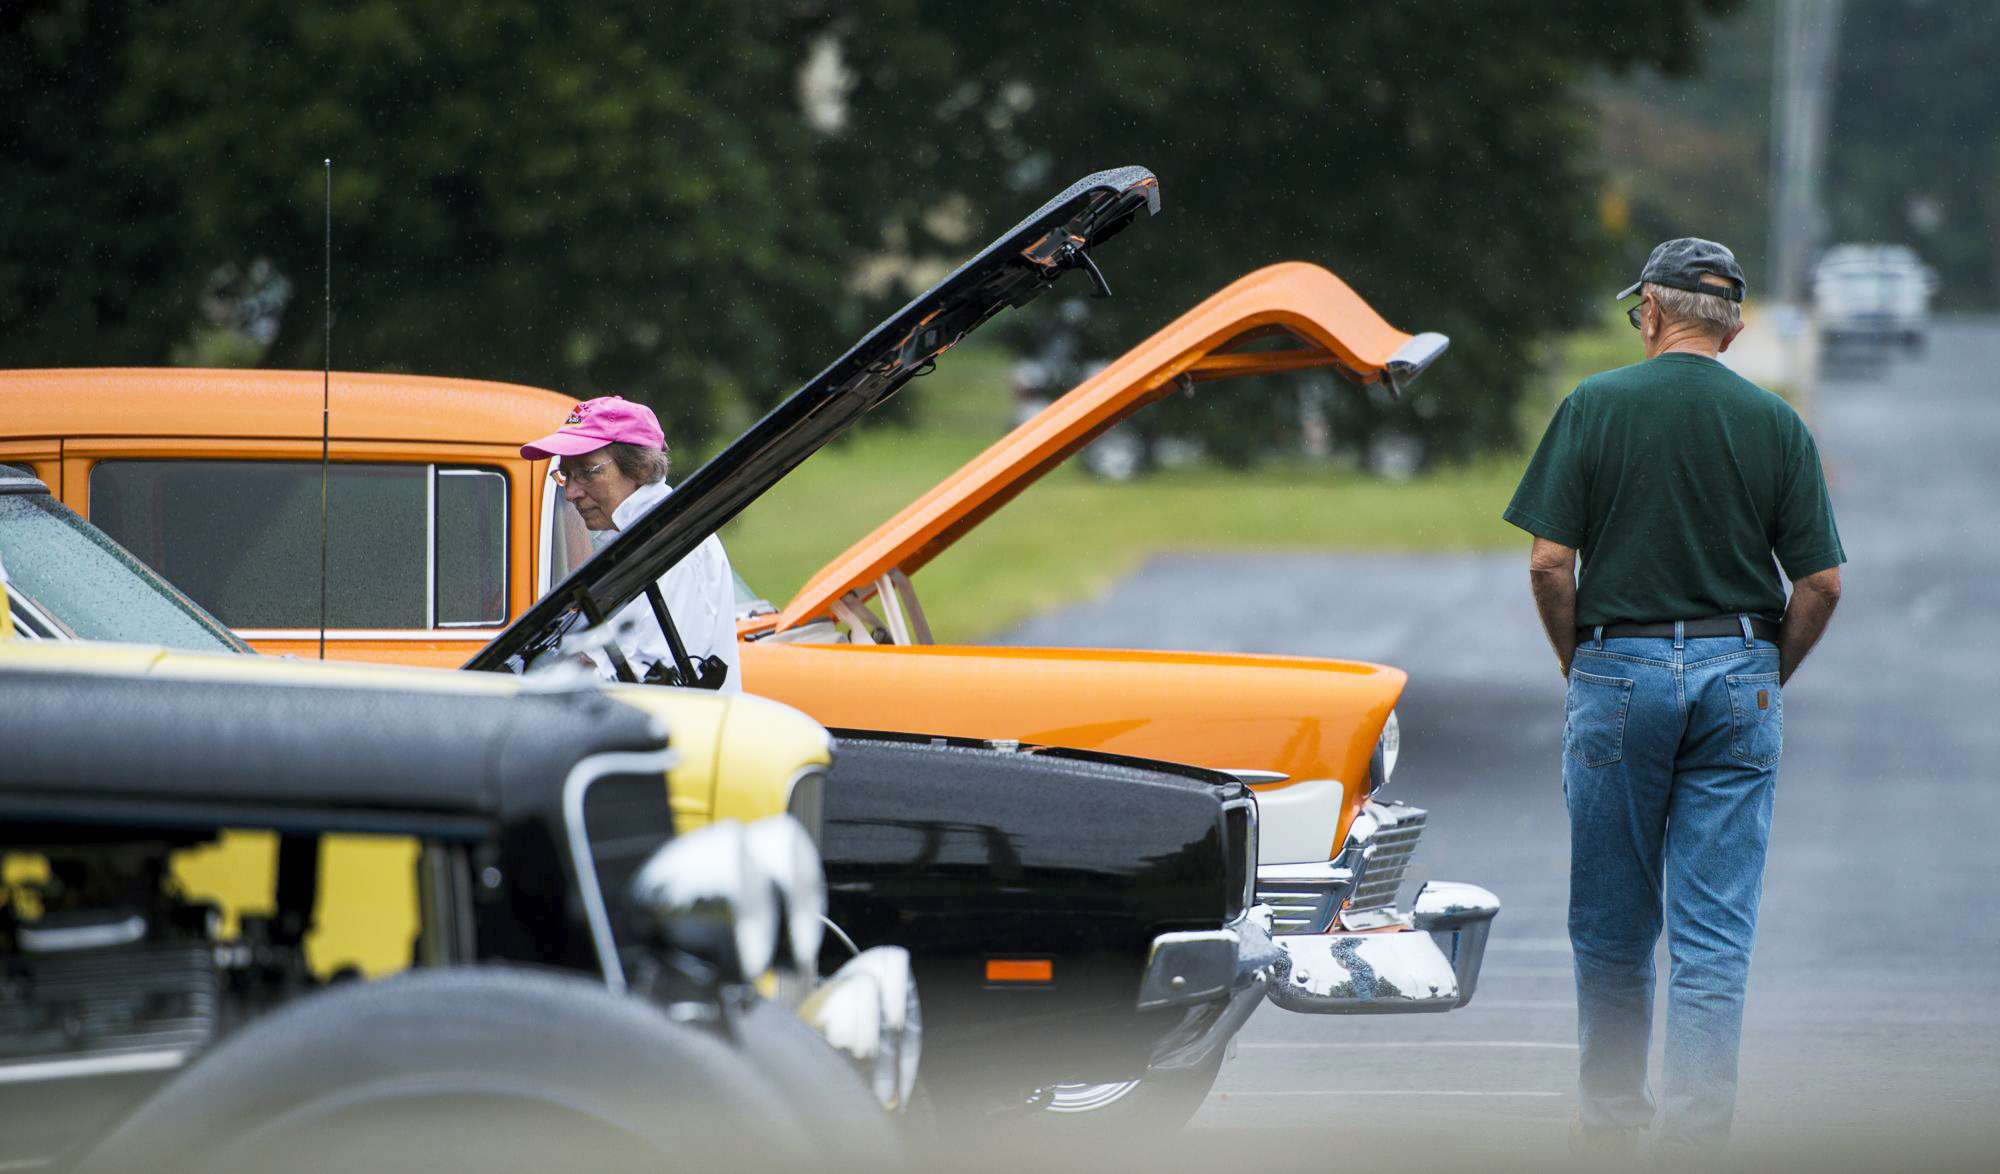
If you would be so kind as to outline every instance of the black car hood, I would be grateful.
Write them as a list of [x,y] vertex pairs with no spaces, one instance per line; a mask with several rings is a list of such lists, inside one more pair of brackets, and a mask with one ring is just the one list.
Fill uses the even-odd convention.
[[1004,307],[1023,304],[1043,292],[1065,271],[1082,266],[1104,287],[1086,252],[1160,206],[1159,181],[1144,167],[1129,167],[1092,174],[1072,184],[948,276],[871,330],[863,339],[681,483],[668,499],[636,521],[467,662],[465,669],[517,672],[572,631],[600,622],[645,592],[647,586],[803,461]]

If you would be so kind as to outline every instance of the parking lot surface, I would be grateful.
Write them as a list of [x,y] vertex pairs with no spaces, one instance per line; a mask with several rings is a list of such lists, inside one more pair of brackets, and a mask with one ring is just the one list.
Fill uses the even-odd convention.
[[[1806,1159],[1842,1169],[1893,1159],[1913,1168],[1978,1168],[2000,1140],[2000,942],[1990,915],[2000,869],[2000,387],[2000,324],[1964,318],[1939,325],[1926,352],[1822,371],[1803,401],[1823,453],[1847,552],[1846,593],[1826,639],[1787,691],[1786,746],[1745,1028],[1736,1154],[1747,1165],[1786,1168]],[[1474,1004],[1443,1016],[1318,1019],[1261,1009],[1169,1164],[1202,1169],[1226,1155],[1294,1156],[1318,1169],[1340,1161],[1405,1159],[1404,1167],[1543,1166],[1560,1156],[1574,1103],[1575,1011],[1564,913],[1569,845],[1558,771],[1563,690],[1527,593],[1526,538],[1509,555],[1183,554],[1158,558],[1101,599],[1041,617],[1008,634],[1004,642],[1254,651],[1372,660],[1406,668],[1402,762],[1389,793],[1432,813],[1411,877],[1462,880],[1492,888],[1503,900]]]

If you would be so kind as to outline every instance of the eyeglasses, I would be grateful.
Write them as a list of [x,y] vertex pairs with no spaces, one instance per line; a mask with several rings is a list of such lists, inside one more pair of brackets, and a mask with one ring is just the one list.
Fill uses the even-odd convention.
[[1644,297],[1626,310],[1626,316],[1634,329],[1642,329],[1641,320],[1641,313],[1646,303]]
[[559,466],[550,470],[548,476],[560,487],[565,487],[573,480],[582,483],[588,483],[598,478],[606,468],[610,467],[613,462],[607,459],[583,469],[572,471]]

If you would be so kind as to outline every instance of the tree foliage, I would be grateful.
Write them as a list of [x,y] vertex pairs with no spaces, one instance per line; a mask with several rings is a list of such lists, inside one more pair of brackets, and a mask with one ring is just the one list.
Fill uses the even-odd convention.
[[1993,64],[2000,55],[2000,10],[1982,0],[1850,0],[1844,15],[1836,69],[1826,201],[1833,241],[1909,242],[1939,274],[1946,303],[1990,306],[2000,299],[2000,73]]
[[[1454,349],[1400,406],[1378,399],[1349,414],[1363,431],[1389,423],[1425,435],[1437,451],[1460,454],[1513,441],[1513,407],[1530,373],[1531,344],[1605,294],[1605,243],[1587,114],[1575,89],[1598,70],[1645,64],[1670,73],[1692,68],[1702,14],[1736,7],[1726,0],[1615,7],[1586,2],[1330,5],[1314,0],[1270,0],[1257,6],[1159,5],[1142,0],[966,6],[943,0],[902,0],[897,23],[923,31],[908,42],[871,44],[858,32],[855,147],[876,165],[854,171],[872,191],[892,190],[897,174],[952,176],[994,225],[1029,192],[1101,165],[1142,162],[1162,176],[1167,215],[1105,259],[1118,298],[1092,306],[1093,351],[1111,356],[1245,270],[1292,257],[1320,262],[1339,274],[1403,329],[1447,332]],[[1162,404],[1163,410],[1205,413],[1210,436],[1255,436],[1271,425],[1268,402],[1214,400]]]
[[652,400],[677,436],[698,435],[735,403],[782,388],[827,349],[826,305],[838,295],[843,233],[809,166],[815,138],[790,99],[804,28],[773,6],[702,0],[661,7],[635,0],[578,5],[530,0],[422,0],[414,3],[251,0],[231,5],[57,1],[37,5],[8,31],[7,55],[33,61],[24,131],[42,146],[36,158],[7,163],[10,189],[29,191],[36,215],[10,224],[0,346],[5,362],[159,362],[198,325],[195,303],[217,268],[270,258],[295,291],[266,362],[309,367],[320,364],[324,159],[332,158],[334,363],[349,369],[410,369],[538,383],[585,395],[615,391]]
[[[0,184],[11,204],[0,234],[0,363],[156,362],[203,353],[202,330],[223,329],[259,257],[291,283],[260,362],[310,367],[319,363],[323,157],[333,159],[335,365],[492,377],[651,400],[678,440],[730,425],[838,352],[845,339],[930,264],[952,260],[1076,174],[1134,161],[1162,175],[1168,214],[1106,257],[1117,297],[1090,319],[1094,348],[1111,354],[1250,267],[1295,256],[1327,263],[1404,328],[1450,333],[1454,351],[1402,406],[1369,405],[1360,428],[1395,419],[1452,453],[1508,442],[1533,343],[1599,294],[1605,241],[1578,82],[1603,67],[1691,68],[1699,20],[1735,0],[1669,0],[1631,7],[1572,0],[1400,5],[1271,0],[1255,7],[1142,3],[965,5],[936,0],[617,0],[581,6],[546,0],[242,0],[24,0],[0,19],[0,90],[9,117]],[[801,109],[802,68],[832,48],[830,113]],[[1257,436],[1256,424],[1222,418],[1204,425],[1222,435]]]

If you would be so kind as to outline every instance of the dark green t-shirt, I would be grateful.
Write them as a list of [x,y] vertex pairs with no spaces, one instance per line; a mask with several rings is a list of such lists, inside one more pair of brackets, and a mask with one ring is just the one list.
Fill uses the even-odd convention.
[[1742,612],[1777,619],[1786,604],[1783,576],[1794,580],[1845,562],[1815,442],[1791,406],[1708,357],[1674,352],[1586,379],[1560,405],[1502,517],[1530,533],[1581,551],[1577,606],[1578,625],[1661,622]]

